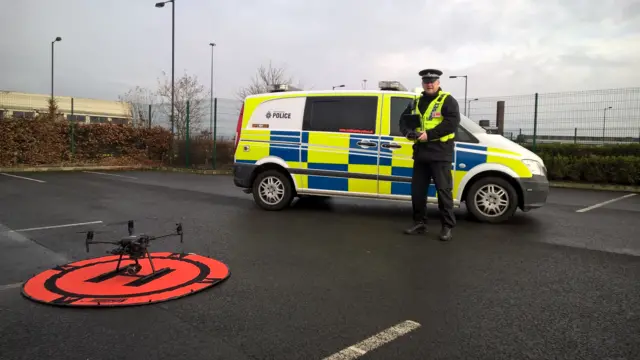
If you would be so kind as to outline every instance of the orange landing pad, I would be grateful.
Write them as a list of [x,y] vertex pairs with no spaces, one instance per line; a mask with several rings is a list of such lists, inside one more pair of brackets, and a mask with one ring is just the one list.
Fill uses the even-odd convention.
[[185,254],[166,252],[151,253],[151,261],[146,257],[138,260],[140,267],[134,267],[135,261],[124,255],[118,267],[119,255],[108,256],[79,261],[56,267],[42,272],[29,279],[22,287],[22,294],[31,300],[52,305],[86,307],[106,307],[140,305],[167,301],[186,296],[213,286],[227,279],[230,274],[228,267],[220,261],[195,254]]

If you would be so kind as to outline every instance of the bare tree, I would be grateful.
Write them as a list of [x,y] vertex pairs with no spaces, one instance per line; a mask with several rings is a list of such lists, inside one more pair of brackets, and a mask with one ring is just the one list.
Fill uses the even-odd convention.
[[125,105],[133,121],[134,126],[149,126],[155,124],[155,115],[157,112],[156,106],[157,98],[156,94],[149,89],[137,86],[129,90],[123,95],[119,96],[119,100]]
[[[186,139],[186,133],[187,100],[189,102],[189,114],[190,134],[195,134],[200,131],[204,118],[209,116],[207,108],[209,92],[205,87],[198,82],[197,76],[191,76],[185,73],[182,77],[175,79],[174,117],[174,128],[177,139]],[[166,115],[170,123],[171,109],[171,79],[163,72],[164,79],[158,79],[159,88],[158,93],[162,100],[162,112]]]
[[[270,86],[276,84],[285,84],[292,85],[293,81],[291,77],[287,76],[284,68],[273,67],[270,61],[268,67],[260,66],[249,85],[240,89],[237,94],[240,100],[244,100],[247,96],[257,94],[268,92]],[[298,83],[297,87],[302,88]]]

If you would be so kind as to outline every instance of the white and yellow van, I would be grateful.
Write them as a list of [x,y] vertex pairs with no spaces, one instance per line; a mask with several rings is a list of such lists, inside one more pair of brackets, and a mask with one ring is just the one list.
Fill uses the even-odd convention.
[[[310,196],[332,196],[411,201],[412,155],[413,142],[402,136],[397,125],[400,115],[418,94],[406,90],[401,84],[391,81],[380,81],[380,90],[291,91],[285,86],[276,86],[270,93],[248,96],[245,100],[237,123],[234,163],[234,184],[253,194],[255,202],[262,208],[268,210],[280,210],[288,206],[295,197]],[[456,208],[464,201],[469,212],[480,221],[496,223],[509,219],[519,207],[524,212],[545,205],[549,187],[545,167],[541,158],[527,149],[499,135],[491,134],[461,114],[461,123],[455,135],[456,148],[452,171],[454,182],[453,195]],[[437,193],[432,182],[427,194],[429,203],[437,203]]]

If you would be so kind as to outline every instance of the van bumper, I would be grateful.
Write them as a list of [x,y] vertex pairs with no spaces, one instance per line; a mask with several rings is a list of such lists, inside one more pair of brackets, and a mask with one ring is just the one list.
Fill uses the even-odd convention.
[[234,185],[241,188],[250,189],[252,186],[251,180],[253,172],[255,168],[255,165],[251,164],[236,163],[233,167],[233,171],[232,172],[234,181]]
[[523,192],[523,198],[520,206],[521,210],[525,212],[545,206],[549,191],[549,182],[546,176],[535,175],[531,178],[527,178],[518,180]]

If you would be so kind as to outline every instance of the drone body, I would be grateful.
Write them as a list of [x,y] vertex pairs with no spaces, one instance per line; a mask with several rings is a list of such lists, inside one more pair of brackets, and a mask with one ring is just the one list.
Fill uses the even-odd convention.
[[[153,236],[145,234],[134,235],[134,223],[131,219],[128,223],[128,236],[124,237],[117,241],[93,241],[94,235],[94,231],[88,231],[86,237],[85,243],[87,252],[89,252],[89,244],[111,244],[119,246],[107,253],[120,256],[114,272],[119,273],[123,272],[128,275],[136,275],[142,268],[138,260],[148,257],[152,270],[152,274],[146,276],[159,276],[170,269],[164,268],[157,271],[156,270],[148,250],[151,241],[171,236],[180,236],[180,243],[183,243],[183,232],[181,223],[176,224],[176,230],[172,233],[159,236]],[[122,259],[126,254],[130,259],[136,262],[120,269]]]

